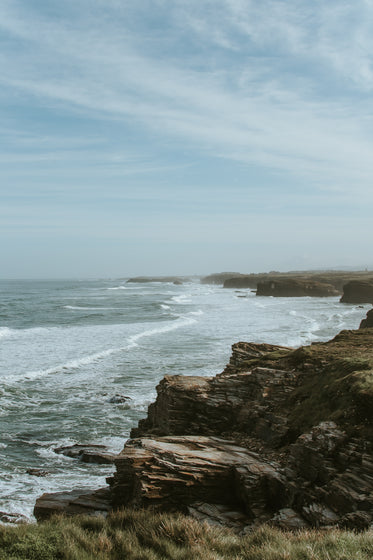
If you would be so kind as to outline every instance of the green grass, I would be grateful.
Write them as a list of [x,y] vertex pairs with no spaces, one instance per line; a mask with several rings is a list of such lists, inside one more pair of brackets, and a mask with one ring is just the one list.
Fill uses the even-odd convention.
[[263,527],[245,536],[239,536],[227,529],[214,528],[181,515],[160,514],[149,511],[138,511],[124,510],[112,514],[106,519],[80,516],[72,518],[56,517],[42,524],[16,527],[0,527],[0,560],[149,560],[295,560],[371,560],[373,556],[373,532],[358,533],[334,530],[326,532],[308,531],[293,533],[286,533],[267,527]]

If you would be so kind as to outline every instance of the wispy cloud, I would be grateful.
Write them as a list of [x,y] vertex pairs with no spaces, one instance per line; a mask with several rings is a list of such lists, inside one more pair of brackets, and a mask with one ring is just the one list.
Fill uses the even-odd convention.
[[[22,95],[32,95],[41,104],[57,103],[61,110],[78,111],[87,118],[120,120],[134,122],[161,138],[170,136],[213,155],[274,168],[327,184],[344,183],[346,188],[354,178],[362,185],[369,181],[373,168],[371,162],[372,138],[366,116],[372,104],[366,98],[361,108],[350,91],[320,99],[320,66],[333,73],[332,79],[351,80],[361,95],[372,86],[371,61],[371,40],[368,30],[373,11],[369,3],[359,2],[365,17],[351,20],[357,4],[333,2],[318,3],[270,1],[261,3],[239,0],[225,0],[200,3],[192,2],[158,3],[161,16],[184,25],[185,37],[191,29],[195,35],[187,39],[193,49],[198,48],[197,36],[206,43],[218,46],[228,56],[220,65],[216,55],[209,68],[198,69],[195,59],[181,52],[175,57],[171,50],[163,53],[164,40],[155,31],[152,43],[153,52],[149,52],[149,41],[144,36],[144,46],[134,39],[126,13],[130,6],[114,2],[105,3],[106,19],[98,20],[100,3],[93,5],[87,14],[82,10],[75,21],[56,19],[27,9],[23,2],[4,3],[0,9],[1,25],[10,38],[16,38],[19,42],[10,59],[7,52],[2,55],[1,83]],[[228,62],[233,48],[234,52],[231,67]],[[302,63],[308,68],[302,78]],[[171,32],[168,41],[177,41]],[[73,4],[66,2],[67,12]],[[89,8],[85,1],[80,7]]]

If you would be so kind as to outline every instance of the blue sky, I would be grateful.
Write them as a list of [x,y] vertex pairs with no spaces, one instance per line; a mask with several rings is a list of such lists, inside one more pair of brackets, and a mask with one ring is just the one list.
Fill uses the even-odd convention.
[[1,277],[104,277],[143,274],[202,274],[224,270],[247,272],[349,266],[372,267],[373,137],[373,2],[369,0],[340,1],[274,0],[0,0],[0,185]]

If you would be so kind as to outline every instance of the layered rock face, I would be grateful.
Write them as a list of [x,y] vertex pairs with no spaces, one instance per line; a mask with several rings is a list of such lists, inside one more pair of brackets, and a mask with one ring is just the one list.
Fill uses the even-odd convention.
[[148,417],[141,421],[115,462],[118,471],[110,481],[113,505],[152,506],[166,510],[187,512],[199,518],[244,530],[264,522],[269,522],[284,528],[339,526],[361,529],[371,526],[373,517],[373,461],[372,457],[373,385],[373,330],[344,331],[328,343],[320,343],[296,350],[266,344],[238,343],[234,345],[231,360],[223,373],[213,378],[168,376],[159,383],[157,400],[149,408]]
[[303,297],[307,296],[316,297],[327,297],[339,295],[339,292],[330,284],[310,280],[290,279],[286,279],[270,280],[258,283],[257,288],[257,296],[291,297]]
[[343,286],[343,295],[340,301],[343,303],[373,303],[373,278],[365,280],[352,280]]
[[196,518],[244,532],[266,522],[287,529],[337,526],[363,530],[373,524],[373,329],[365,328],[354,331],[343,331],[331,341],[294,349],[273,345],[240,342],[234,345],[230,361],[223,372],[215,377],[166,376],[157,387],[158,397],[149,408],[147,417],[134,429],[122,452],[114,458],[116,472],[109,480],[110,492],[102,489],[96,492],[78,491],[43,495],[36,503],[35,514],[38,519],[44,519],[56,511],[71,514],[86,512],[105,514],[111,509],[125,506],[153,508],[188,513]]

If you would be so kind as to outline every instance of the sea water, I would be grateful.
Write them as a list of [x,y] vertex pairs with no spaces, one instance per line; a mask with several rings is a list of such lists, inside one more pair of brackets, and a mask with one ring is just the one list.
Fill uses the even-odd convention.
[[[326,341],[343,329],[356,329],[370,307],[341,304],[338,298],[287,298],[257,297],[252,290],[234,290],[203,284],[197,279],[178,285],[163,283],[134,284],[121,280],[0,281],[0,511],[25,514],[31,518],[35,499],[43,493],[82,488],[96,489],[105,485],[105,478],[113,472],[114,467],[83,463],[53,452],[56,447],[76,444],[104,444],[114,453],[121,450],[133,426],[146,415],[147,407],[156,398],[155,386],[165,374],[210,376],[221,372],[229,360],[232,344],[239,341],[265,342],[296,347],[316,341]],[[30,476],[27,470],[33,468],[48,471],[45,477]],[[130,397],[124,402],[117,402],[116,396]]]

